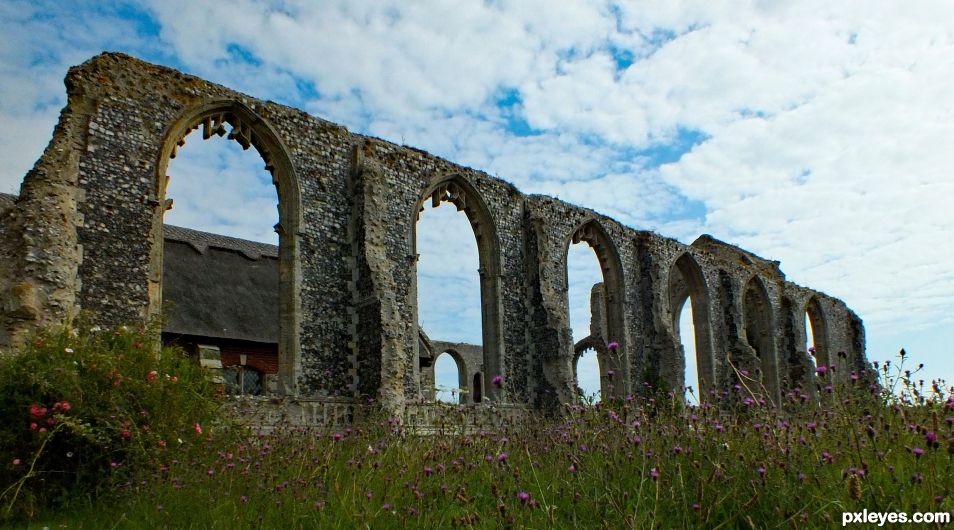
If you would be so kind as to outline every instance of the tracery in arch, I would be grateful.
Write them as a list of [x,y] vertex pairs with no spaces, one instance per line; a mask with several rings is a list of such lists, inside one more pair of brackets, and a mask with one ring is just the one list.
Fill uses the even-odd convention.
[[[599,340],[604,348],[611,343],[615,343],[616,348],[606,348],[606,352],[599,361],[600,379],[600,397],[612,396],[620,397],[628,391],[628,385],[625,339],[622,308],[623,299],[622,272],[618,251],[603,228],[597,221],[591,219],[580,225],[572,234],[567,246],[565,265],[565,285],[572,286],[570,266],[570,258],[576,250],[572,250],[575,245],[584,241],[595,254],[598,270],[582,284],[587,284],[595,278],[602,281],[601,296],[587,300],[585,305],[595,319],[594,324],[573,323],[571,315],[571,328],[573,340],[578,341],[589,335]],[[567,303],[569,315],[574,313],[573,306],[582,306],[582,301],[575,301],[572,307],[568,298]],[[578,326],[584,330],[577,331]],[[574,351],[574,366],[576,359]]]
[[[492,218],[477,192],[458,174],[438,180],[427,188],[415,208],[411,238],[414,260],[415,323],[423,326],[434,339],[459,341],[480,346],[483,351],[483,370],[478,373],[484,380],[471,383],[479,392],[480,401],[503,399],[502,388],[490,383],[498,374],[506,379],[502,359],[501,312],[499,265],[499,248]],[[433,210],[445,202],[454,205],[458,212],[463,212],[471,230],[459,227],[459,217],[444,209]],[[466,316],[468,324],[461,326],[461,322],[453,320],[453,307]],[[432,229],[425,225],[429,217],[438,221]],[[432,263],[428,254],[435,254],[438,258]]]
[[[300,372],[300,360],[298,334],[300,265],[298,261],[298,233],[301,212],[297,178],[288,154],[277,134],[264,120],[242,104],[234,101],[218,101],[190,109],[169,128],[157,162],[156,201],[150,283],[151,312],[158,313],[166,291],[175,288],[177,303],[187,303],[189,325],[175,333],[194,343],[214,346],[223,365],[248,365],[267,366],[266,379],[271,381],[270,390],[295,394]],[[201,128],[202,139],[226,136],[245,150],[255,147],[269,175],[237,186],[229,172],[216,172],[201,189],[189,191],[192,196],[201,195],[207,200],[198,208],[193,201],[179,201],[178,209],[188,215],[169,214],[171,219],[218,234],[211,236],[180,229],[164,230],[165,213],[175,205],[168,191],[179,189],[175,171],[169,171],[170,160],[177,159],[190,134]],[[253,217],[259,212],[273,211],[277,202],[277,214],[258,222],[259,230],[228,233],[231,220]],[[177,256],[165,256],[164,248],[177,242],[190,244],[201,258],[176,250]],[[260,193],[251,203],[238,190],[244,191],[262,181],[271,192]],[[201,218],[199,208],[211,209],[204,226],[193,224]],[[222,159],[229,144],[218,144],[214,152]],[[260,359],[269,349],[277,359],[265,362]],[[257,244],[249,240],[278,243],[277,247]],[[229,282],[242,282],[244,289],[233,289]],[[163,278],[165,271],[175,271],[175,279]],[[189,266],[183,264],[190,259],[201,261]],[[254,299],[238,300],[246,293]],[[165,280],[173,282],[164,289]]]

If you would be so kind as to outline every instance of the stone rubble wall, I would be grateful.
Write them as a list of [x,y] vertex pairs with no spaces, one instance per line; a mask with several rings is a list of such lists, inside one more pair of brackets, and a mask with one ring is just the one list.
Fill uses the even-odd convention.
[[689,245],[646,231],[633,229],[598,213],[550,197],[523,194],[510,183],[419,150],[352,133],[343,127],[276,103],[263,101],[176,71],[120,54],[105,53],[71,69],[66,79],[68,102],[48,148],[25,178],[15,205],[0,210],[0,249],[7,258],[0,267],[0,342],[11,346],[23,341],[40,325],[67,321],[85,310],[96,323],[112,325],[141,321],[161,313],[162,216],[167,207],[165,165],[182,145],[221,134],[259,152],[278,189],[280,218],[280,393],[306,401],[380,399],[397,418],[422,397],[418,323],[415,225],[424,202],[450,202],[469,218],[479,247],[482,303],[484,397],[487,402],[556,411],[575,399],[574,352],[568,317],[566,257],[569,244],[582,241],[594,248],[604,272],[601,313],[601,340],[619,342],[620,349],[603,353],[604,391],[620,396],[678,389],[684,385],[685,353],[678,336],[678,311],[688,294],[704,319],[705,390],[724,393],[745,373],[761,378],[773,401],[795,387],[813,387],[812,361],[805,349],[804,313],[809,305],[824,329],[817,339],[840,379],[865,368],[863,324],[842,301],[786,281],[777,264],[705,235]]

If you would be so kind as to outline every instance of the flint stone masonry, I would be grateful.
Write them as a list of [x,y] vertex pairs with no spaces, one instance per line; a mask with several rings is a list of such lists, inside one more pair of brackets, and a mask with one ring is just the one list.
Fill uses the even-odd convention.
[[[483,337],[480,363],[484,403],[553,411],[575,399],[573,367],[577,352],[569,328],[566,257],[569,244],[583,241],[594,249],[604,272],[597,304],[601,331],[590,338],[600,354],[603,371],[616,374],[604,393],[621,396],[682,387],[685,361],[678,330],[679,309],[691,296],[703,393],[728,391],[745,370],[772,402],[792,388],[814,389],[813,360],[805,350],[805,313],[811,315],[820,362],[838,364],[836,379],[865,369],[864,330],[861,321],[842,301],[787,281],[777,264],[705,235],[689,245],[646,231],[632,229],[596,212],[549,197],[523,194],[509,183],[418,150],[349,132],[343,127],[285,106],[260,100],[185,74],[120,54],[104,53],[69,71],[66,80],[68,100],[47,150],[26,176],[15,204],[0,204],[0,231],[2,307],[0,341],[9,345],[24,341],[38,325],[66,321],[84,310],[103,325],[140,322],[160,312],[162,298],[163,228],[167,163],[183,144],[220,134],[258,151],[275,181],[279,198],[279,393],[302,402],[334,405],[376,397],[398,415],[423,398],[417,305],[415,226],[424,201],[450,202],[469,217],[479,246]],[[610,340],[620,343],[616,352],[604,348]],[[499,374],[504,384],[491,384]]]

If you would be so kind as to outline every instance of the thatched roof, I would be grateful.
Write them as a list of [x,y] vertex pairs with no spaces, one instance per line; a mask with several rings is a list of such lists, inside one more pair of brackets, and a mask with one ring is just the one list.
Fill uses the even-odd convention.
[[163,332],[177,334],[236,339],[272,343],[278,343],[278,250],[276,246],[167,225],[164,229],[163,284],[163,299],[166,304]]
[[15,195],[4,193],[0,193],[0,212],[15,205],[15,203],[17,196]]

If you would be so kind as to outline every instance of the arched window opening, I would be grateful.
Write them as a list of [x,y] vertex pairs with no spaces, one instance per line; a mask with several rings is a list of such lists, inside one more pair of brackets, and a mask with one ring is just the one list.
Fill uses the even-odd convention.
[[696,332],[692,316],[692,299],[688,297],[679,312],[678,331],[685,356],[685,397],[686,403],[697,405],[703,399],[697,359],[696,342]]
[[818,298],[813,296],[811,297],[806,305],[805,312],[806,350],[810,353],[809,357],[815,366],[830,366],[831,362],[828,341],[827,327],[822,308]]
[[575,385],[578,397],[582,403],[591,404],[600,401],[601,397],[601,391],[600,382],[602,378],[600,366],[596,350],[592,348],[586,348],[579,356],[574,363]]
[[[579,226],[567,243],[566,275],[567,299],[570,329],[573,346],[572,356],[581,356],[580,344],[597,349],[593,361],[597,366],[597,370],[588,372],[598,374],[598,382],[588,382],[584,376],[576,381],[587,393],[603,397],[613,396],[620,397],[627,392],[625,339],[622,310],[622,274],[617,251],[603,228],[593,219]],[[607,349],[610,343],[616,343],[617,348]]]
[[[567,256],[567,272],[570,326],[573,343],[577,344],[591,337],[597,340],[609,341],[605,337],[605,326],[602,309],[603,295],[602,273],[595,253],[583,242],[570,245]],[[585,396],[600,398],[602,377],[596,357],[596,352],[591,348],[582,353],[577,361],[578,367],[582,359],[585,368],[582,372],[577,371],[576,385],[582,389]]]
[[[161,290],[164,342],[178,344],[198,354],[200,343],[204,355],[219,355],[219,359],[202,359],[214,366],[224,366],[223,374],[231,393],[259,394],[267,390],[278,390],[280,327],[280,255],[278,194],[270,163],[263,159],[264,147],[234,113],[221,113],[200,120],[175,143],[165,167],[165,181],[160,184],[162,217]],[[236,362],[240,358],[262,368],[263,372],[243,367]],[[236,142],[218,138],[227,135]]]
[[684,379],[686,403],[696,404],[706,400],[712,390],[714,378],[714,365],[708,307],[708,292],[702,270],[690,254],[685,253],[676,260],[670,271],[670,305],[672,313],[672,328],[681,346],[685,361]]
[[445,352],[439,355],[435,363],[434,371],[435,389],[435,397],[437,401],[456,404],[464,402],[463,395],[466,390],[462,381],[467,381],[462,376],[462,369],[457,360],[449,352]]
[[[481,299],[478,249],[472,228],[466,216],[443,203],[425,209],[420,216],[416,229],[418,258],[417,267],[417,303],[419,324],[432,340],[439,341],[482,345]],[[453,375],[446,375],[449,379],[441,380],[441,366],[435,364],[435,385],[438,390],[435,396],[438,401],[459,403],[460,387],[456,363],[447,361],[451,357],[445,354],[438,357],[438,364],[443,359],[446,368],[454,364]],[[453,398],[448,390],[442,389],[453,389]]]
[[808,312],[806,312],[804,316],[804,322],[806,333],[806,337],[805,350],[809,353],[808,357],[813,371],[818,366],[817,355],[817,349],[815,345],[814,333]]
[[273,245],[279,244],[275,227],[279,222],[277,193],[271,174],[265,170],[264,163],[259,153],[251,149],[243,150],[239,143],[215,136],[203,141],[198,132],[194,131],[183,139],[189,141],[176,151],[176,157],[170,160],[167,169],[168,180],[165,197],[168,208],[164,216],[164,223],[209,233],[228,236]]
[[777,360],[773,329],[771,308],[765,286],[756,278],[751,280],[746,288],[743,300],[743,306],[746,341],[753,349],[758,360],[758,368],[761,381],[770,398],[778,404],[778,383]]
[[[502,352],[502,334],[499,264],[499,247],[492,217],[480,197],[463,177],[455,175],[435,182],[425,193],[413,212],[412,256],[416,257],[412,290],[415,294],[416,323],[435,341],[453,342],[477,348],[482,354],[481,372],[485,380],[481,386],[481,401],[506,399],[504,387],[490,386],[488,381],[497,376],[509,381],[504,371]],[[468,387],[466,378],[459,387]],[[417,369],[421,371],[420,358]]]

